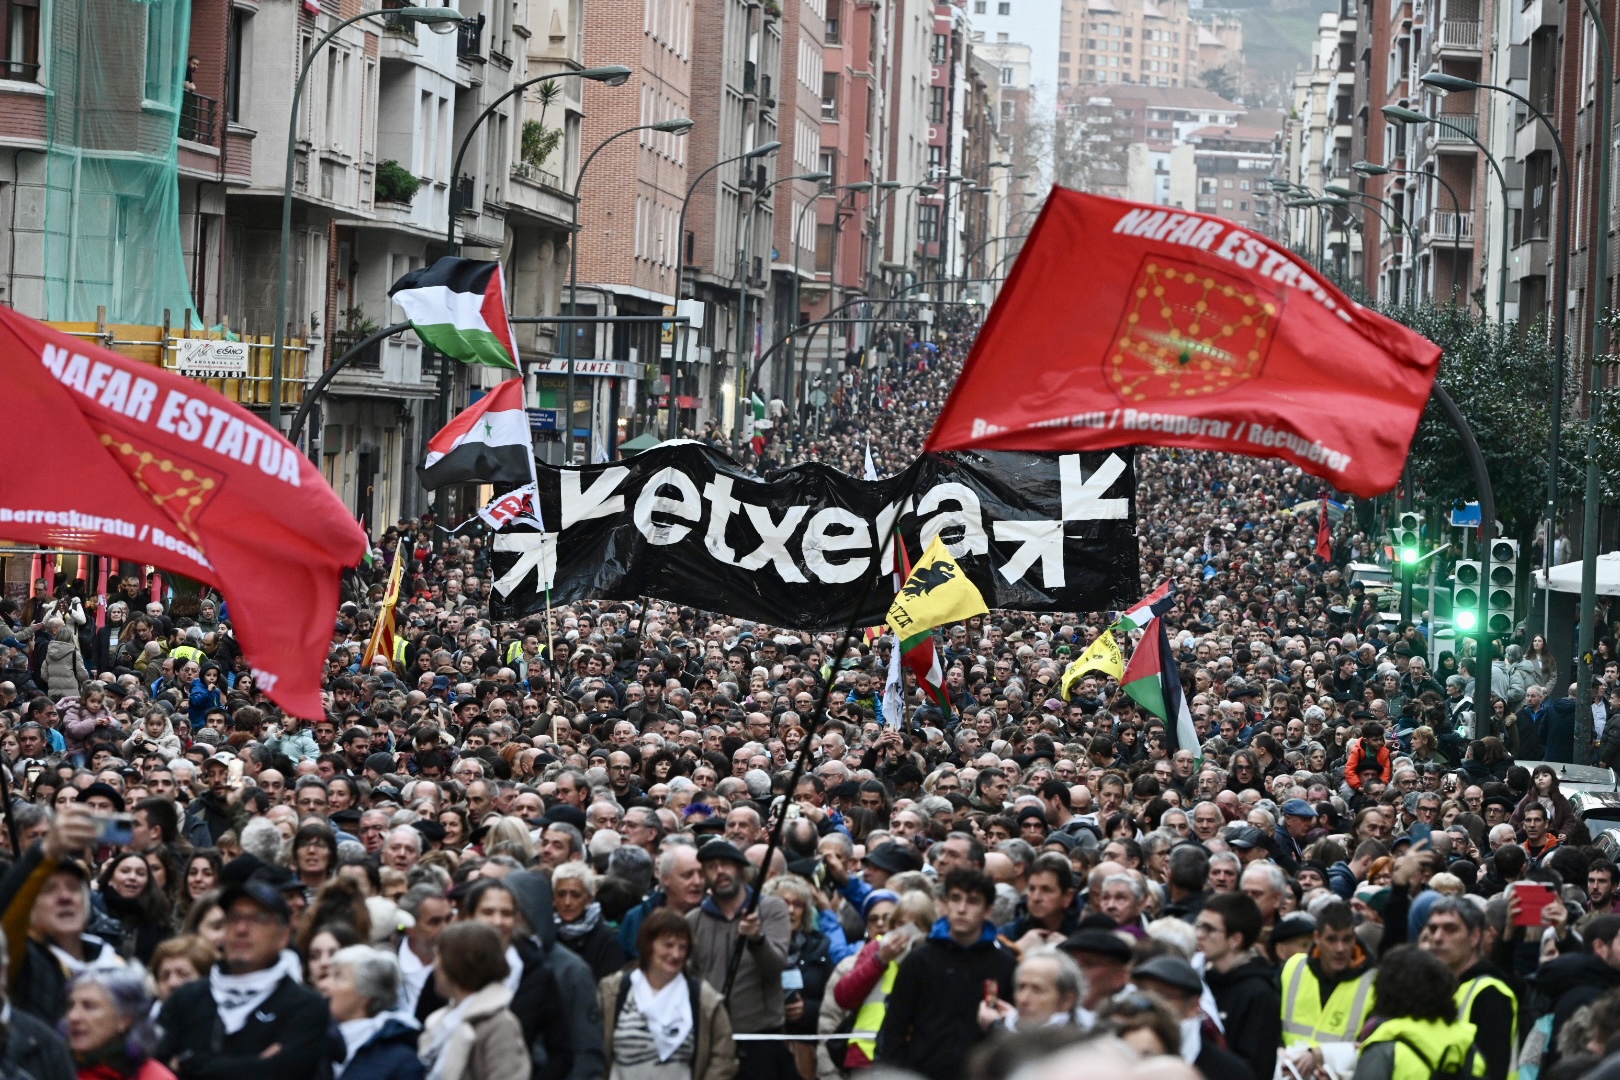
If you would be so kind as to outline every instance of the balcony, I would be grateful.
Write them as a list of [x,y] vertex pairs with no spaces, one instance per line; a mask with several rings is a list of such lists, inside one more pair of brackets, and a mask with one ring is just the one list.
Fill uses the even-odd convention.
[[773,110],[777,107],[777,100],[774,94],[771,75],[762,75],[760,79],[760,93],[762,109]]
[[216,147],[220,144],[217,125],[218,103],[216,99],[185,90],[182,97],[178,134],[180,140]]
[[1454,211],[1432,210],[1429,215],[1426,230],[1432,243],[1439,244],[1450,244],[1454,242],[1472,243],[1474,236],[1474,216],[1472,211]]
[[1440,24],[1440,31],[1432,43],[1437,55],[1474,58],[1479,56],[1482,48],[1482,24],[1479,20],[1457,19],[1448,19]]
[[384,11],[383,20],[385,28],[390,32],[415,37],[416,21],[408,17],[398,14],[397,10],[409,6],[408,0],[382,0],[382,7]]
[[458,213],[475,216],[478,212],[475,205],[476,180],[472,175],[462,174],[452,185],[452,199]]
[[457,28],[457,56],[459,60],[482,61],[484,57],[481,40],[487,17],[481,14],[475,19],[464,20]]
[[[381,371],[382,340],[372,342],[348,362],[347,368],[351,370]],[[332,333],[328,351],[329,355],[335,359],[343,355],[371,334],[367,331],[357,329],[353,331],[340,331]]]
[[1462,150],[1471,154],[1476,150],[1474,139],[1478,137],[1478,116],[1472,113],[1463,114],[1439,113],[1437,119],[1445,122],[1433,124],[1430,136],[1431,144],[1445,150]]

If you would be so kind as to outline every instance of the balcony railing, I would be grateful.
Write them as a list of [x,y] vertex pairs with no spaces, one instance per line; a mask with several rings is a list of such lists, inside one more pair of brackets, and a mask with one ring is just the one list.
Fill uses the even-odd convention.
[[1435,210],[1430,212],[1428,230],[1431,241],[1435,243],[1472,242],[1474,235],[1473,216],[1472,211],[1452,211]]
[[1470,136],[1477,137],[1478,131],[1478,117],[1474,114],[1458,114],[1440,113],[1437,118],[1445,123],[1434,125],[1437,141],[1448,143],[1471,143]]
[[383,21],[386,29],[392,32],[409,35],[415,35],[415,20],[400,14],[395,10],[409,6],[408,0],[383,0],[381,5],[384,10]]
[[1482,26],[1479,20],[1455,20],[1447,19],[1442,24],[1438,46],[1444,48],[1471,50],[1480,50],[1482,43]]
[[218,112],[218,103],[216,99],[188,91],[183,91],[179,121],[179,139],[211,146],[218,146],[216,119]]
[[[381,341],[375,341],[353,357],[347,365],[348,369],[376,371],[381,370]],[[366,331],[340,331],[334,333],[328,351],[332,358],[341,356],[369,335]]]
[[457,54],[459,59],[482,59],[481,38],[486,19],[481,13],[476,19],[465,20],[458,25]]

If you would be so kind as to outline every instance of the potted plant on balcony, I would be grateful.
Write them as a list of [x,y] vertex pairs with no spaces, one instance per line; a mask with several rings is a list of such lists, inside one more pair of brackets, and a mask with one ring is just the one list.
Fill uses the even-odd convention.
[[779,0],[763,0],[763,10],[766,20],[773,20],[780,19],[782,15],[782,8]]
[[386,159],[378,164],[375,175],[375,201],[380,202],[391,202],[409,204],[420,187],[421,181],[393,159]]

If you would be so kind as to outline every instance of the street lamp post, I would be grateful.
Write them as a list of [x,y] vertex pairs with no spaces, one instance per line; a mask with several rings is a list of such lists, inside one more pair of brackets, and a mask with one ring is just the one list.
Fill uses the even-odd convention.
[[[576,174],[571,211],[570,242],[569,315],[577,315],[577,264],[579,225],[578,221],[580,193],[584,176],[596,156],[611,143],[628,134],[645,130],[684,136],[695,123],[689,118],[680,117],[624,129],[610,136],[595,147],[581,165]],[[574,351],[575,324],[566,324],[565,331],[566,395],[567,400],[564,461],[568,464],[573,464],[573,447],[575,435],[574,411],[576,370]],[[594,428],[594,412],[591,412],[591,427]]]
[[[679,314],[685,265],[686,239],[685,223],[690,201],[700,183],[709,175],[725,165],[768,155],[779,149],[782,143],[774,140],[762,144],[744,153],[718,161],[701,171],[690,185],[683,200],[678,221],[676,277],[674,292],[676,313]],[[676,351],[672,349],[668,394],[668,438],[673,439],[678,436],[678,410],[676,389],[677,363]],[[684,362],[684,353],[690,326],[681,335],[680,360]]]
[[1395,106],[1386,106],[1382,111],[1387,116],[1400,122],[1410,124],[1434,123],[1458,133],[1476,146],[1497,177],[1504,201],[1504,211],[1499,272],[1498,328],[1505,326],[1506,269],[1509,256],[1509,235],[1507,227],[1506,207],[1508,196],[1508,184],[1496,158],[1478,138],[1463,126],[1447,120],[1442,115],[1431,115]]
[[[1325,192],[1347,199],[1354,198],[1364,200],[1364,209],[1372,209],[1389,232],[1396,234],[1406,232],[1415,245],[1416,240],[1415,232],[1407,221],[1403,220],[1397,207],[1390,201],[1366,192],[1360,191],[1337,185],[1328,185],[1323,188]],[[1376,204],[1389,209],[1393,216],[1393,221],[1384,217],[1382,210],[1370,204]],[[1395,302],[1399,304],[1399,277],[1397,283]],[[1363,273],[1363,286],[1365,287],[1365,278]],[[1364,228],[1363,237],[1365,242]]]
[[[632,71],[625,65],[609,65],[598,68],[556,71],[526,80],[512,87],[492,101],[472,122],[461,142],[453,160],[448,207],[446,239],[448,251],[453,255],[459,250],[455,234],[457,216],[462,208],[458,204],[458,190],[461,167],[473,137],[483,123],[502,103],[533,85],[554,79],[572,77],[599,81],[611,86],[624,85]],[[441,428],[449,422],[453,372],[447,356],[440,365],[438,385],[438,423]],[[438,489],[435,501],[435,520],[443,527],[448,519],[448,485]],[[566,421],[571,431],[573,421],[571,400],[568,404]],[[572,333],[571,324],[567,332]]]
[[[1433,173],[1429,174],[1445,188],[1453,199],[1452,248],[1452,265],[1451,302],[1455,303],[1460,286],[1465,297],[1467,293],[1466,284],[1459,284],[1458,277],[1460,256],[1461,204],[1456,192],[1440,175],[1437,162]],[[1384,116],[1398,125],[1409,125],[1431,122],[1426,114],[1397,105],[1386,105],[1381,110]],[[1413,174],[1422,175],[1422,170],[1412,170]],[[1456,128],[1452,123],[1444,126]]]
[[[1528,97],[1506,86],[1480,82],[1442,73],[1429,73],[1419,81],[1441,92],[1488,90],[1504,94],[1523,104],[1550,133],[1559,162],[1557,259],[1555,263],[1551,331],[1554,342],[1555,360],[1551,398],[1551,427],[1548,457],[1547,499],[1543,569],[1550,572],[1556,527],[1556,507],[1562,414],[1562,402],[1567,343],[1567,307],[1570,252],[1571,192],[1572,184],[1569,163],[1558,128],[1540,107]],[[1599,185],[1600,196],[1607,197],[1607,177],[1603,176]],[[1606,159],[1607,139],[1599,137],[1596,141]],[[1598,232],[1600,239],[1606,236],[1608,222],[1605,218]],[[1578,693],[1584,695],[1586,691],[1578,688]]]
[[[1460,213],[1460,201],[1454,188],[1435,172],[1426,172],[1422,170],[1392,168],[1367,162],[1358,162],[1352,169],[1364,175],[1375,175],[1396,174],[1418,176],[1434,180],[1444,187],[1452,197],[1455,211]],[[1452,242],[1452,256],[1453,284],[1455,288],[1460,255],[1460,218],[1459,225],[1453,229]],[[1417,292],[1417,283],[1414,282],[1414,296]],[[1433,289],[1431,288],[1431,301],[1433,298]]]
[[[747,381],[741,378],[748,370],[744,360],[746,352],[746,338],[747,284],[746,261],[751,244],[751,228],[755,209],[771,190],[783,183],[804,180],[817,182],[830,178],[830,173],[818,171],[780,178],[768,184],[757,193],[742,224],[742,234],[738,260],[738,312],[737,352],[739,372],[738,392],[736,396],[732,437],[732,452],[735,457],[740,451],[740,436],[745,404],[744,394]],[[797,288],[797,246],[796,242],[795,263],[795,291]]]
[[271,371],[271,390],[268,414],[269,425],[279,434],[281,430],[282,392],[290,267],[292,210],[299,108],[308,74],[314,60],[339,31],[363,19],[387,15],[424,22],[436,33],[451,33],[464,18],[455,8],[405,7],[386,10],[368,10],[341,20],[319,39],[301,63],[290,110],[281,220],[276,320],[274,325]]

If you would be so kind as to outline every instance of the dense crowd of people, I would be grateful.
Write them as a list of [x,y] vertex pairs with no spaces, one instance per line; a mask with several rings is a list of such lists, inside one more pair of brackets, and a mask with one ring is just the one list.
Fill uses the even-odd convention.
[[[0,733],[9,867],[0,878],[0,1077],[414,1080],[828,1080],[886,1068],[947,1080],[1123,1075],[1230,1080],[1412,1080],[1428,1076],[1555,1080],[1620,1072],[1620,872],[1571,804],[1552,761],[1609,760],[1610,742],[1575,748],[1569,679],[1535,636],[1492,665],[1490,717],[1473,715],[1471,658],[1433,653],[1425,625],[1394,622],[1344,566],[1372,552],[1353,512],[1336,521],[1327,558],[1318,552],[1317,481],[1279,463],[1142,449],[1137,456],[1143,595],[1169,579],[1175,600],[1165,617],[1200,744],[1183,746],[1114,682],[1093,672],[1060,693],[1065,667],[1109,626],[1110,612],[994,613],[939,629],[949,710],[908,686],[903,717],[882,715],[889,644],[759,625],[662,601],[585,603],[509,623],[490,618],[487,548],[475,534],[435,548],[408,521],[380,537],[378,565],[351,576],[332,640],[323,717],[285,717],[252,682],[218,597],[154,599],[134,574],[100,614],[69,589],[0,605]],[[815,459],[859,475],[869,450],[883,474],[912,461],[960,365],[973,326],[947,320],[938,339],[847,368],[822,414],[779,421],[754,454],[761,467]],[[388,566],[405,559],[404,665],[360,667]],[[1602,666],[1601,701],[1620,708],[1620,668]]]

